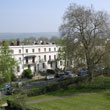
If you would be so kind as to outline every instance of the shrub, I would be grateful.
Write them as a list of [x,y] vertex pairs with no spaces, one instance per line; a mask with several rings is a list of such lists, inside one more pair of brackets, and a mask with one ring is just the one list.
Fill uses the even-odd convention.
[[4,109],[7,110],[39,110],[37,108],[33,108],[28,106],[25,102],[26,98],[24,95],[19,95],[21,94],[18,95],[11,99],[7,100],[7,101],[8,106]]
[[55,75],[55,78],[58,78],[59,76],[59,74],[57,72]]
[[35,88],[33,89],[28,92],[27,93],[28,96],[35,96],[39,95],[39,88]]
[[31,69],[27,69],[23,71],[22,78],[25,78],[32,79],[33,75]]
[[18,80],[17,79],[15,75],[16,74],[12,74],[11,76],[11,80],[14,81]]
[[104,67],[103,74],[105,76],[110,76],[110,67],[106,67],[105,69]]
[[55,74],[55,71],[51,69],[47,69],[46,73],[49,74]]
[[28,92],[27,95],[30,96],[35,96],[47,93],[56,91],[62,89],[67,89],[70,84],[73,84],[73,80],[72,79],[68,79],[68,80],[63,81],[59,83],[56,83],[50,84],[38,89],[38,88],[33,89]]

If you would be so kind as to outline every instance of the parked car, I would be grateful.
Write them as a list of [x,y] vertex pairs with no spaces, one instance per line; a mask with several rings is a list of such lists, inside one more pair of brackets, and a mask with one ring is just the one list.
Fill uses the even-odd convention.
[[62,81],[68,79],[70,77],[66,75],[64,75],[62,76],[58,79],[58,81]]
[[69,77],[72,78],[79,76],[76,74],[69,74]]
[[14,89],[12,88],[8,89],[7,88],[6,95],[10,95],[14,94]]
[[72,71],[65,71],[65,72],[67,75],[72,74]]
[[49,80],[55,78],[55,76],[53,75],[48,75],[44,78],[47,80]]
[[55,71],[51,69],[47,69],[46,74],[55,74]]
[[82,71],[79,71],[78,75],[80,76],[81,75],[86,75],[88,73],[84,70],[80,70]]
[[10,89],[11,87],[11,85],[6,85],[5,87],[6,89]]

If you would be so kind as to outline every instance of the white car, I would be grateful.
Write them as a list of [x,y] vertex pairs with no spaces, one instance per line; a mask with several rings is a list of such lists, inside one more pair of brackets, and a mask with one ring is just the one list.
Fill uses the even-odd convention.
[[53,75],[50,75],[46,76],[46,78],[47,80],[55,78],[55,76]]
[[76,74],[69,74],[69,75],[71,78],[79,76]]

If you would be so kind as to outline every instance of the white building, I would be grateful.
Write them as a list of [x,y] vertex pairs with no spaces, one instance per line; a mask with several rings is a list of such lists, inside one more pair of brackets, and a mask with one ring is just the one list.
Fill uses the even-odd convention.
[[42,72],[47,70],[48,69],[53,69],[53,70],[57,68],[63,69],[64,67],[62,63],[62,61],[56,61],[58,53],[58,51],[59,47],[57,45],[53,44],[47,44],[43,45],[39,44],[41,45],[23,45],[13,46],[9,46],[10,49],[13,50],[13,56],[18,62],[18,72],[17,74],[18,76],[22,74],[23,70],[26,69],[30,68],[32,71],[32,72],[36,74],[39,73],[40,70]]

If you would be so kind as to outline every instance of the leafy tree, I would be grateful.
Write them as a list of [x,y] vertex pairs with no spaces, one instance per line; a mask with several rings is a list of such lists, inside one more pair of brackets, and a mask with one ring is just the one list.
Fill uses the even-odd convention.
[[109,76],[110,76],[110,51],[109,53],[110,47],[110,40],[106,40],[105,42],[106,44],[106,48],[105,46],[106,53],[103,57],[102,60],[101,60],[99,65],[101,66],[99,67],[103,67],[103,74]]
[[37,39],[39,40],[37,41],[44,41],[49,42],[49,39],[46,37],[41,37]]
[[32,79],[33,75],[31,69],[27,69],[23,71],[22,78],[25,78]]
[[59,40],[60,47],[58,53],[59,51],[58,58],[60,61],[62,59],[64,62],[65,70],[67,68],[71,68],[72,63],[73,59],[75,62],[75,53],[74,53],[76,50],[76,45],[78,50],[78,45],[77,47],[78,43],[72,43],[75,41],[72,39],[64,38],[63,40],[63,38]]
[[[108,33],[110,29],[109,28],[109,23],[110,19],[107,13],[102,11],[95,11],[94,9],[78,5],[74,4],[70,4],[70,5],[64,15],[63,19],[63,23],[60,28],[60,31],[62,35],[62,39],[63,39],[65,43],[66,40],[67,45],[64,45],[67,51],[65,51],[66,55],[68,50],[69,54],[68,52],[68,59],[71,59],[71,57],[75,59],[75,57],[76,57],[86,65],[87,69],[87,73],[89,76],[89,81],[92,81],[93,77],[94,70],[95,66],[99,63],[105,54],[107,53],[104,48],[107,46],[105,45],[99,45],[97,39],[108,37]],[[75,42],[75,40],[76,39],[79,41]],[[77,44],[79,45],[76,45]]]
[[27,96],[23,94],[24,95],[20,94],[15,95],[12,99],[8,99],[7,102],[8,106],[4,109],[7,110],[40,110],[38,109],[28,105],[27,103],[26,105],[26,102]]
[[0,58],[0,73],[2,81],[3,82],[11,82],[12,79],[11,78],[14,73],[15,75],[17,64],[16,60],[12,57],[12,50],[10,49],[9,48],[7,43],[5,41],[2,47],[1,45],[0,51],[0,55],[1,53]]

